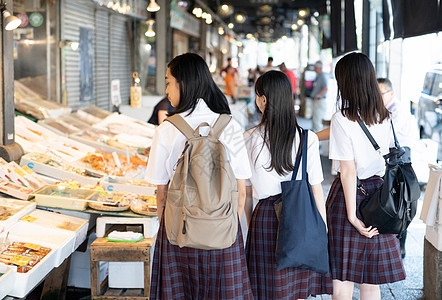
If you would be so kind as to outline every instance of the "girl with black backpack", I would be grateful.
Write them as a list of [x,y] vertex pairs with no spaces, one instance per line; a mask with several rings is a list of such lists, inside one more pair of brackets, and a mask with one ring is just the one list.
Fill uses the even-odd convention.
[[[340,101],[340,109],[332,116],[330,130],[330,143],[329,158],[334,160],[334,168],[338,175],[330,190],[327,201],[327,217],[329,232],[330,265],[333,282],[333,296],[337,299],[352,299],[354,283],[358,283],[360,290],[360,298],[373,300],[380,299],[380,290],[378,285],[397,281],[405,279],[405,273],[401,258],[399,242],[394,234],[379,234],[377,228],[367,227],[362,221],[359,211],[359,205],[365,197],[365,193],[372,194],[381,184],[385,169],[385,163],[382,155],[388,154],[391,136],[390,115],[383,103],[382,96],[377,83],[375,71],[372,64],[367,56],[361,53],[349,53],[336,63],[335,74],[338,86],[338,97]],[[359,125],[359,121],[363,121],[371,134],[380,146],[381,155],[375,150]],[[360,179],[364,191],[357,188],[357,178]]]

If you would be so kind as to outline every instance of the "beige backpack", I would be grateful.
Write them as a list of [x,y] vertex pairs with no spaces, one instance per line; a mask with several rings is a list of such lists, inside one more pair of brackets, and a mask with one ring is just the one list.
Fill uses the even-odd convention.
[[[231,115],[221,114],[212,128],[207,122],[201,123],[194,131],[180,115],[176,114],[166,119],[188,138],[181,156],[178,160],[175,173],[168,190],[165,209],[165,225],[167,237],[169,242],[180,247],[189,247],[208,250],[228,248],[235,242],[238,228],[238,196],[236,180],[228,159],[225,147],[219,140],[220,135],[230,121]],[[199,136],[200,128],[207,126],[211,129],[208,136]]]

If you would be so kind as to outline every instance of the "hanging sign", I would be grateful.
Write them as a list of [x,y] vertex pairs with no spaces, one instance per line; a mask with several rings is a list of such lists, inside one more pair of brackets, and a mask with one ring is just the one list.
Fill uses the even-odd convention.
[[27,15],[25,14],[18,14],[16,17],[20,19],[21,23],[19,26],[20,27],[26,27],[29,23],[29,19]]
[[121,103],[120,84],[120,80],[119,79],[115,79],[111,81],[111,100],[114,106],[119,106]]
[[35,12],[29,16],[29,23],[34,27],[38,27],[42,25],[44,19],[41,13]]

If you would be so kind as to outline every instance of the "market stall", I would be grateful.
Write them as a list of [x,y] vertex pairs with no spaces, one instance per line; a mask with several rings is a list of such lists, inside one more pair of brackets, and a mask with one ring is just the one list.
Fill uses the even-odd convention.
[[[0,296],[25,297],[50,274],[59,267],[72,265],[71,270],[74,286],[90,287],[90,280],[78,284],[78,276],[90,279],[89,256],[73,255],[81,244],[86,241],[90,244],[95,240],[94,227],[97,219],[97,234],[103,238],[118,224],[130,224],[131,228],[141,227],[141,237],[153,239],[158,228],[158,219],[156,215],[156,188],[143,180],[148,158],[151,141],[155,128],[127,116],[110,113],[94,107],[86,107],[75,112],[47,118],[36,123],[22,116],[15,117],[16,140],[24,149],[25,153],[19,164],[0,160],[0,193],[15,199],[0,198]],[[109,273],[110,278],[118,278],[121,263],[115,262],[112,268],[107,263],[100,265],[104,274]],[[123,268],[142,277],[143,268],[136,264]],[[146,288],[144,282],[140,288]],[[86,253],[91,252],[88,246]],[[76,268],[83,265],[87,268]],[[7,283],[9,288],[2,287]]]

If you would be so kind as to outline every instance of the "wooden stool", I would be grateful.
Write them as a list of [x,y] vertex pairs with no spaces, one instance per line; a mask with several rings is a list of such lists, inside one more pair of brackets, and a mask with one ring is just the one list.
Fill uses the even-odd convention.
[[[148,299],[150,292],[150,248],[154,241],[153,239],[144,239],[136,243],[110,242],[104,238],[97,238],[91,245],[90,249],[91,279],[91,295],[92,299],[118,299],[122,298],[127,299]],[[105,292],[103,294],[100,287],[101,283],[98,282],[99,274],[99,267],[98,265],[100,261],[119,262],[123,262],[144,261],[144,296],[141,296],[141,289],[115,289],[104,287]]]

